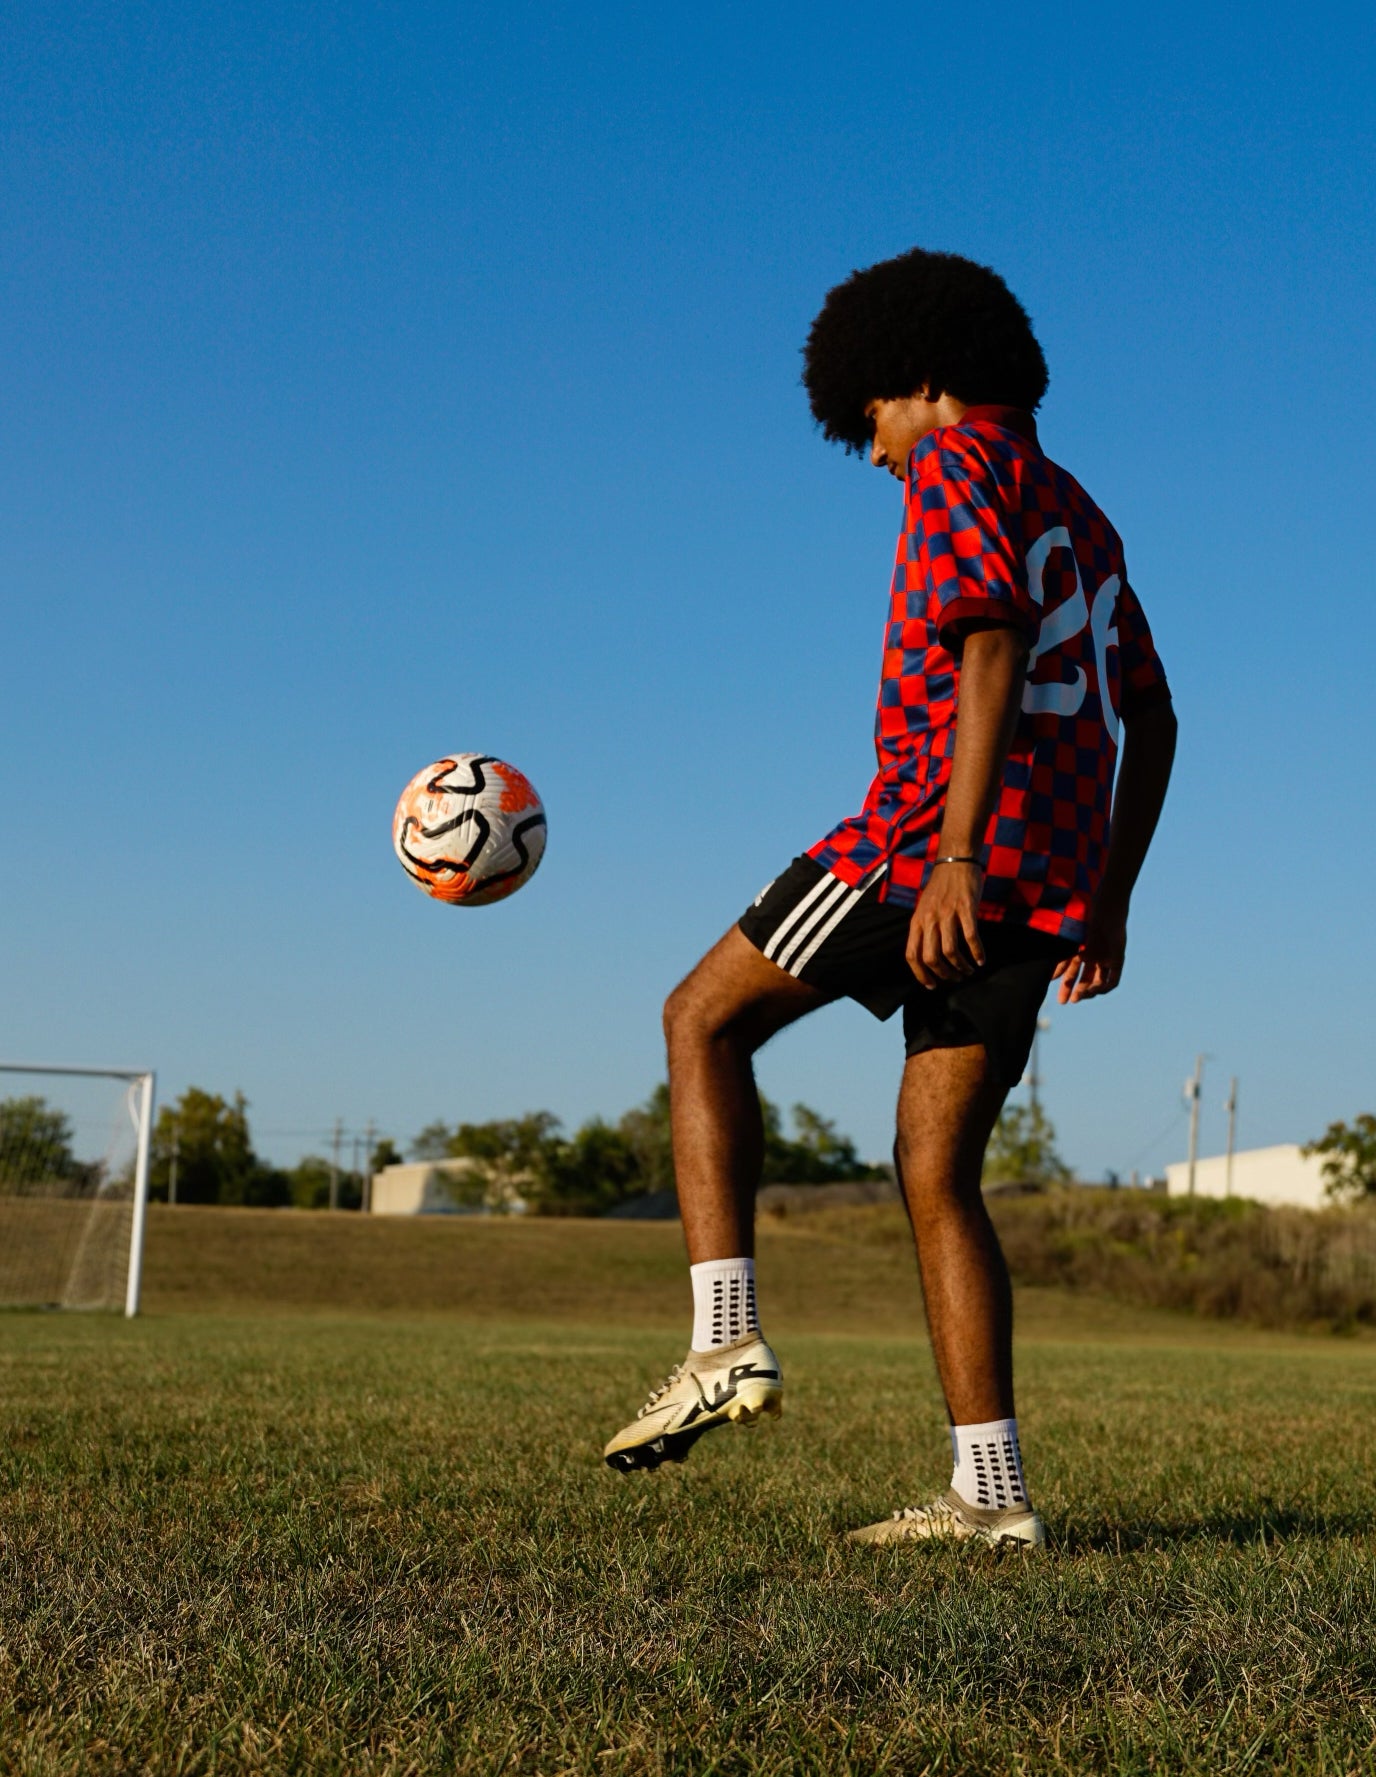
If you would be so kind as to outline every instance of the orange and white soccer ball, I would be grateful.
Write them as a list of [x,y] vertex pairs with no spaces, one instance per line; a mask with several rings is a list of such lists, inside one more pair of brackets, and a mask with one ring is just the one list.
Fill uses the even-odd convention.
[[473,906],[496,902],[514,893],[534,874],[545,849],[547,822],[542,802],[530,782],[519,770],[487,754],[460,753],[444,757],[420,772],[405,786],[393,818],[393,847],[407,874],[431,897],[450,904]]

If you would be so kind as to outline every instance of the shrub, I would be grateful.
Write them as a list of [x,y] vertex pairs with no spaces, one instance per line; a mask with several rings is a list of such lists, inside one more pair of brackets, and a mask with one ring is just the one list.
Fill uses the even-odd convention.
[[1016,1283],[1053,1284],[1100,1291],[1125,1300],[1275,1326],[1324,1322],[1337,1326],[1376,1324],[1376,1214],[1371,1210],[1269,1208],[1241,1199],[1173,1199],[1153,1194],[1078,1188],[1055,1191],[1042,1196],[992,1201],[990,1205]]

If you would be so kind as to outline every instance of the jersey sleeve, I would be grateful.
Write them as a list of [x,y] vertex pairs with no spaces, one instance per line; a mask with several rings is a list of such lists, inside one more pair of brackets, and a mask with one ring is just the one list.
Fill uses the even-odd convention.
[[1032,647],[1037,641],[1041,612],[1029,595],[1020,523],[986,458],[975,448],[951,442],[929,452],[913,465],[928,566],[927,595],[941,645],[958,652],[964,631],[972,622],[1005,624],[1018,630]]
[[1157,652],[1145,613],[1131,586],[1125,583],[1119,595],[1116,617],[1120,670],[1120,713],[1126,720],[1157,703],[1170,701],[1171,695],[1164,668]]

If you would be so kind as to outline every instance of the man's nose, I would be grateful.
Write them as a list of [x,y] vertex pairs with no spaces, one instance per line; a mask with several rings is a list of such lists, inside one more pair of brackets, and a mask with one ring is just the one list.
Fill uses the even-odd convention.
[[877,467],[886,465],[887,459],[886,453],[882,444],[876,435],[872,440],[870,454],[870,458],[872,465]]

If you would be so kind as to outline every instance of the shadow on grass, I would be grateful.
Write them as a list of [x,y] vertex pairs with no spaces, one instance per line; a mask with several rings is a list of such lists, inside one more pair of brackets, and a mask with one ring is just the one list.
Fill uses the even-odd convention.
[[1295,1540],[1346,1541],[1368,1536],[1376,1529],[1376,1513],[1334,1513],[1276,1506],[1251,1512],[1209,1514],[1195,1519],[1135,1518],[1089,1526],[1074,1523],[1049,1526],[1049,1544],[1056,1553],[1071,1555],[1087,1553],[1128,1553],[1149,1550],[1165,1550],[1206,1543],[1237,1548],[1284,1544]]

